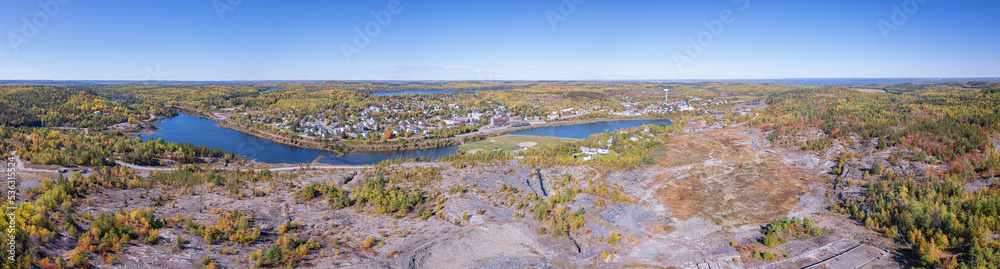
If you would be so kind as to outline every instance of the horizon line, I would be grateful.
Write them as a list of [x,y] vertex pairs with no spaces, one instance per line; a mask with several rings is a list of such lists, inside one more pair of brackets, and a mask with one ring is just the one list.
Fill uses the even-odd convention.
[[316,80],[304,79],[273,79],[243,80],[239,79],[231,80],[131,80],[107,79],[0,79],[0,83],[19,82],[125,82],[148,83],[195,82],[573,82],[634,81],[665,81],[688,82],[694,81],[699,82],[730,81],[771,81],[794,80],[963,80],[976,81],[976,79],[1000,80],[1000,76],[995,77],[810,77],[794,78],[790,77],[782,78],[738,78],[716,79],[707,78],[701,79],[696,78],[688,79],[507,79],[483,80],[471,79],[467,80],[459,79],[455,80],[447,79],[320,79]]

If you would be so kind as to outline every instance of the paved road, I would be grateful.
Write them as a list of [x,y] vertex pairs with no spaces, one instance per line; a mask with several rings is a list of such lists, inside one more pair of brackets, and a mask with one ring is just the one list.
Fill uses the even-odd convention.
[[[253,170],[262,170],[266,169],[274,172],[283,171],[287,171],[310,168],[315,169],[353,169],[370,168],[370,165],[357,166],[345,165],[336,166],[328,165],[319,165],[315,166],[297,166],[289,167],[267,168],[253,168]],[[124,162],[116,159],[115,163],[119,165],[127,167],[137,171],[171,171],[179,169],[181,167],[157,167],[141,166]],[[222,168],[216,167],[212,169],[223,170],[236,170],[236,167],[228,167]],[[244,170],[247,168],[239,168]]]
[[[261,170],[266,169],[273,172],[286,171],[290,171],[302,169],[360,169],[374,167],[371,165],[310,165],[306,166],[279,167],[275,168],[255,168],[252,170]],[[127,163],[116,159],[115,164],[127,167],[137,171],[171,171],[179,169],[179,167],[155,167],[143,166]],[[58,173],[58,170],[52,170],[28,168],[24,167],[24,163],[15,152],[10,152],[15,159],[16,165],[16,171],[33,172],[39,172]],[[412,167],[417,166],[423,167],[445,165],[446,163],[427,162],[429,163],[406,163],[404,166]],[[217,167],[213,169],[226,170],[235,170],[239,169],[235,167],[219,168]]]
[[[289,171],[307,168],[322,169],[354,169],[367,168],[372,167],[367,165],[363,166],[355,166],[343,165],[339,166],[323,165],[317,166],[297,166],[289,167],[269,168],[272,172],[285,171]],[[173,167],[155,167],[141,166],[124,162],[116,159],[115,163],[119,165],[127,167],[137,171],[172,171],[178,169]],[[10,153],[15,159],[16,165],[15,170],[21,172],[37,172],[58,173],[58,170],[53,170],[29,168],[25,167],[23,162],[15,152]],[[217,168],[215,169],[234,170],[237,168]],[[427,165],[431,163],[425,164],[414,164],[417,165]],[[265,168],[257,168],[256,170],[261,170]]]
[[[279,167],[273,168],[252,168],[252,170],[262,170],[266,169],[273,172],[286,171],[290,171],[302,169],[361,169],[375,167],[372,165],[308,165],[304,166]],[[171,171],[181,168],[179,167],[157,167],[141,166],[124,162],[116,159],[116,164],[128,167],[134,170],[141,171]],[[426,162],[422,163],[406,163],[402,166],[409,167],[416,167],[439,166],[450,164],[450,163]],[[222,170],[232,170],[241,169],[245,170],[248,168],[232,167],[213,167],[213,169]]]

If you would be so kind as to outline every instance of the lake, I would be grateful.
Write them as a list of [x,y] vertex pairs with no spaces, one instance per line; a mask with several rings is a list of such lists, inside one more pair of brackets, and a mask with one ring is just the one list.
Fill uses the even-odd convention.
[[166,141],[202,145],[219,148],[226,152],[233,151],[237,154],[246,156],[248,160],[256,159],[261,162],[270,163],[309,163],[323,155],[322,163],[340,165],[358,165],[373,164],[388,159],[419,157],[425,157],[438,158],[457,151],[457,146],[418,150],[383,152],[367,152],[351,153],[338,157],[336,153],[326,151],[296,147],[274,142],[238,131],[221,127],[217,122],[197,116],[187,115],[182,113],[177,116],[157,122],[155,125],[159,128],[155,134],[139,136],[144,140],[162,138]]
[[[161,138],[169,142],[187,143],[219,148],[226,152],[231,151],[244,156],[249,160],[256,159],[261,162],[270,163],[309,163],[322,155],[321,163],[337,165],[357,165],[374,164],[387,159],[426,157],[435,159],[458,151],[457,146],[428,149],[381,152],[367,152],[349,153],[341,157],[332,152],[297,147],[274,142],[238,131],[221,127],[215,121],[182,113],[177,116],[157,122],[156,125],[159,129],[153,134],[140,136],[144,141]],[[632,120],[630,121],[615,121],[573,125],[547,127],[518,131],[509,134],[554,136],[572,138],[586,138],[591,134],[646,124],[658,124],[662,121],[670,125],[670,120]]]
[[[456,91],[450,90],[407,90],[409,91],[391,92],[380,92],[372,93],[372,95],[379,96],[391,96],[395,95],[418,94],[452,94]],[[479,90],[468,90],[467,92],[473,93]]]

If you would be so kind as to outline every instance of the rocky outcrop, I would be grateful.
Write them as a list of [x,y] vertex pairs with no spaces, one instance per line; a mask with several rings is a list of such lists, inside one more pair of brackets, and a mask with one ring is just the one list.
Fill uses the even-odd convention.
[[864,179],[864,172],[858,167],[849,164],[845,164],[841,171],[840,177],[843,179],[855,181]]

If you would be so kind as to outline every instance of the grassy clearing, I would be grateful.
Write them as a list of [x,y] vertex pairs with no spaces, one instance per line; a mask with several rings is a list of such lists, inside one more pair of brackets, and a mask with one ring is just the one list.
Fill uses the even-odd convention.
[[745,163],[758,159],[755,155],[759,150],[744,144],[750,140],[745,136],[739,134],[735,130],[719,130],[703,133],[688,133],[672,136],[668,144],[651,152],[651,157],[657,160],[658,164],[665,167],[674,167],[692,164],[699,165],[709,160],[718,160],[737,163]]
[[761,153],[760,150],[745,144],[750,139],[732,130],[717,130],[712,132],[674,135],[667,144],[652,155],[662,167],[674,167],[686,165],[693,165],[687,171],[676,175],[662,174],[658,179],[666,184],[656,191],[660,203],[670,208],[673,216],[684,220],[694,217],[699,217],[724,226],[737,226],[756,223],[766,223],[778,216],[782,216],[792,209],[805,189],[797,172],[791,170],[776,157]]
[[492,151],[496,149],[501,149],[505,151],[509,151],[523,148],[527,148],[545,145],[553,145],[576,141],[579,141],[576,139],[555,137],[541,136],[509,135],[505,135],[467,144],[461,145],[460,148],[469,151],[477,150]]

